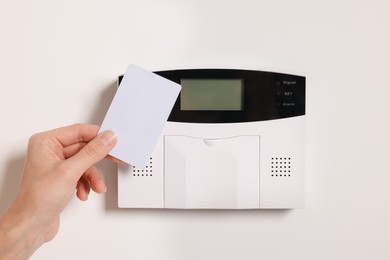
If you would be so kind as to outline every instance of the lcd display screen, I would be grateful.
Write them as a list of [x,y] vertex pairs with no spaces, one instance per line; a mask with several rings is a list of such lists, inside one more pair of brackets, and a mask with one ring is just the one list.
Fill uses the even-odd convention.
[[181,87],[182,85],[180,104],[181,110],[200,111],[241,111],[243,107],[243,79],[181,79]]

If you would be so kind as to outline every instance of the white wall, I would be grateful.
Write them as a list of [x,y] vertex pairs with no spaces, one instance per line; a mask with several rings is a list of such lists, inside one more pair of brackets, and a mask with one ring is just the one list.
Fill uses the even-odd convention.
[[163,69],[214,67],[255,69],[303,75],[307,77],[307,149],[306,208],[302,210],[207,211],[151,210],[120,210],[115,207],[117,191],[115,165],[105,161],[99,165],[105,176],[109,191],[105,196],[92,195],[87,203],[73,200],[63,214],[60,232],[56,238],[36,252],[32,259],[282,259],[390,259],[390,174],[389,167],[390,145],[390,14],[390,2],[386,0],[271,1],[229,0],[154,0],[82,0],[53,1],[47,0],[0,0],[0,213],[4,212],[16,194],[27,140],[33,133],[77,122],[100,123],[115,92],[115,79],[131,62],[152,70]]

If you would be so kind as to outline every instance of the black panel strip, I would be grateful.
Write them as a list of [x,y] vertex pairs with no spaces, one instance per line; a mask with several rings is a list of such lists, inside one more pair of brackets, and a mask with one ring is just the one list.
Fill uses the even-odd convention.
[[[180,94],[167,121],[178,122],[201,123],[233,123],[269,120],[300,116],[305,114],[305,77],[293,75],[270,72],[243,70],[219,69],[190,69],[182,70],[157,71],[156,74],[180,84],[181,79],[244,79],[243,111],[184,111],[180,110]],[[123,77],[120,75],[119,83]]]

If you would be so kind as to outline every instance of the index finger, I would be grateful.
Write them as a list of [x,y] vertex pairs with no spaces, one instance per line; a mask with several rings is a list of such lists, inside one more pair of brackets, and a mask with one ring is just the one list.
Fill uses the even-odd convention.
[[59,142],[60,142],[63,147],[66,147],[70,145],[82,142],[88,142],[92,140],[98,133],[100,127],[96,125],[82,124],[75,124],[73,125],[67,126],[59,128],[46,132],[48,134]]

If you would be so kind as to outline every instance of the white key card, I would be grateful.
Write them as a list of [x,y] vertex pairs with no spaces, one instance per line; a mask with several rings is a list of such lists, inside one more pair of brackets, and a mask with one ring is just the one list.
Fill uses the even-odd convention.
[[114,131],[118,137],[117,143],[110,155],[129,164],[141,169],[145,168],[157,142],[181,89],[180,85],[164,78],[156,74],[133,65],[129,65],[100,128],[99,132],[110,129]]

